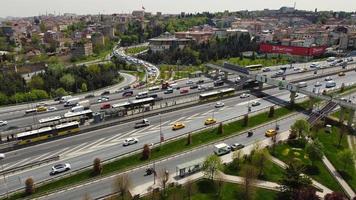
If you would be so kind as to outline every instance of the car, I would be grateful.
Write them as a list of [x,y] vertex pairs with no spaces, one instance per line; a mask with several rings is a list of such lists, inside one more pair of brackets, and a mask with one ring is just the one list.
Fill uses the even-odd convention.
[[7,121],[0,121],[0,126],[5,126],[9,123]]
[[310,66],[310,68],[318,68],[316,67],[320,64],[316,63],[312,63]]
[[198,87],[198,85],[192,85],[191,84],[190,89],[197,89]]
[[209,125],[217,123],[215,122],[217,121],[213,118],[209,118],[205,120],[204,125]]
[[250,94],[244,93],[240,95],[240,98],[247,98],[251,95]]
[[40,102],[42,103],[37,103],[36,105],[37,109],[39,107],[43,107],[48,105],[45,103]]
[[54,111],[58,109],[55,107],[50,107],[49,106],[48,111]]
[[266,131],[265,134],[266,137],[272,137],[276,135],[277,133],[278,132],[274,129],[270,129]]
[[275,75],[279,76],[277,75],[282,75],[286,72],[282,70],[277,71],[275,74]]
[[292,70],[297,71],[301,71],[301,68],[296,67]]
[[344,72],[340,72],[339,71],[338,76],[345,76],[345,73]]
[[267,67],[266,67],[261,70],[264,72],[270,72],[271,70],[271,68]]
[[339,99],[345,102],[352,103],[352,100],[351,99],[341,98]]
[[55,96],[54,101],[60,101],[61,100],[61,96],[57,97],[56,98]]
[[251,105],[254,106],[259,106],[261,103],[257,101],[252,101]]
[[245,147],[243,144],[235,143],[230,146],[230,147],[232,151],[233,151],[241,149]]
[[325,81],[329,81],[333,80],[332,77],[329,76],[324,79]]
[[106,95],[110,94],[110,91],[105,91],[100,94],[102,95]]
[[172,127],[172,130],[178,130],[186,127],[185,126],[182,122],[175,122]]
[[51,170],[50,175],[53,175],[67,171],[71,169],[71,165],[69,163],[66,163],[62,164],[57,164],[53,166]]
[[173,91],[173,88],[169,88],[163,92],[165,93],[163,94],[168,94],[173,93],[174,89]]
[[37,107],[37,112],[43,112],[48,110],[47,107],[43,106],[39,106],[41,107]]
[[316,87],[318,87],[322,86],[322,83],[321,82],[317,82],[313,85]]
[[124,140],[123,146],[127,146],[138,143],[138,139],[133,137],[132,138],[128,138]]
[[215,108],[219,108],[224,107],[224,103],[220,101],[218,101],[217,103],[216,101]]
[[198,80],[197,83],[200,84],[204,83],[204,80]]
[[206,88],[204,86],[200,85],[198,85],[198,90],[204,90]]
[[92,98],[96,96],[94,94],[90,94],[88,95],[87,95],[84,97],[85,99],[90,98]]
[[253,131],[248,131],[247,133],[247,137],[250,137],[254,134]]
[[350,62],[354,61],[352,57],[348,57],[347,60],[349,62]]
[[193,81],[191,80],[189,80],[185,83],[188,85],[193,84]]

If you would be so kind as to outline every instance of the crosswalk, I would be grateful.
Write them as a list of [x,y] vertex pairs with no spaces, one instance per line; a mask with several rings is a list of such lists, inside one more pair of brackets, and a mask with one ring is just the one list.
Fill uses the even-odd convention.
[[182,122],[186,124],[194,120],[199,119],[205,118],[213,113],[218,113],[218,112],[236,108],[234,104],[230,106],[226,106],[218,109],[212,109],[205,112],[197,113],[190,116],[182,116],[175,120],[165,120],[160,123],[162,124],[157,124],[138,129],[135,129],[125,133],[120,133],[108,137],[104,137],[92,142],[87,142],[74,146],[68,147],[58,150],[50,152],[45,153],[37,156],[27,158],[10,163],[4,164],[4,170],[20,166],[38,161],[44,160],[51,157],[58,156],[62,159],[70,158],[75,157],[95,151],[116,145],[121,145],[127,137],[135,137],[139,138],[145,136],[153,134],[159,135],[160,129],[165,130],[171,129],[172,124],[178,122]]

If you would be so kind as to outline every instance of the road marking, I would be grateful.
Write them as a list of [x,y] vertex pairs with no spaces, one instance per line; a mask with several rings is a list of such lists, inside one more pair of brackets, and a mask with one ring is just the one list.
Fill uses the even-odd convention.
[[131,135],[136,132],[137,132],[137,130],[133,130],[131,131],[118,136],[114,139],[111,141],[122,141],[121,138]]
[[186,119],[190,120],[195,119],[196,116],[200,114],[201,113],[197,113],[193,115]]
[[104,143],[106,143],[110,141],[112,137],[108,138],[103,138],[105,139],[90,147],[90,149],[91,149],[95,148],[103,144]]
[[92,147],[97,145],[95,144],[97,144],[106,139],[107,138],[103,138],[99,139],[94,142],[90,143],[90,145],[88,145],[88,149],[92,148]]
[[186,116],[182,117],[181,117],[174,121],[169,124],[172,125],[176,123],[177,122],[182,121],[185,117]]
[[31,159],[34,161],[38,161],[42,159],[43,161],[44,159],[44,157],[48,157],[53,156],[52,152],[48,152],[50,153],[46,153],[37,157]]
[[81,147],[87,147],[85,146],[89,143],[85,142],[87,143],[81,144],[65,152],[65,153],[66,154],[62,153],[63,155],[67,154],[67,155],[72,153],[78,150],[79,149],[83,148]]
[[236,106],[240,106],[245,105],[250,103],[250,101],[244,101],[246,102],[242,102],[235,105]]
[[215,109],[212,109],[206,112],[201,114],[203,116],[207,115],[213,112]]
[[8,166],[4,167],[4,170],[8,169],[14,166],[18,167],[19,166],[23,165],[29,161],[30,160],[32,160],[32,158],[28,158],[21,160],[21,161],[10,164]]

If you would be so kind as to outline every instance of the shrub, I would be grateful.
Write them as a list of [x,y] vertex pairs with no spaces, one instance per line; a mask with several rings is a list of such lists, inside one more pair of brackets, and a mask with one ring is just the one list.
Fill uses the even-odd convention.
[[102,170],[101,160],[99,158],[95,158],[93,164],[93,171],[94,175],[99,175],[101,174],[103,169]]
[[319,168],[315,165],[309,164],[310,165],[306,165],[305,168],[305,173],[309,175],[318,175],[320,172]]
[[142,155],[142,159],[145,160],[149,159],[151,152],[150,148],[148,144],[145,144],[143,148]]
[[25,193],[28,195],[32,195],[35,191],[34,180],[31,178],[27,178],[25,182]]

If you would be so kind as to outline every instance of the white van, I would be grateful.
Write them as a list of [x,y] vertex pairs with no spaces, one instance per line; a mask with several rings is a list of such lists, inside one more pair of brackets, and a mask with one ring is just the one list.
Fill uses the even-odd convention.
[[73,99],[69,99],[65,102],[64,106],[66,107],[67,106],[76,106],[79,102],[79,98],[71,98]]
[[146,92],[141,92],[136,95],[136,99],[141,99],[149,97],[148,96],[148,91],[144,91]]
[[84,106],[78,105],[80,106],[76,106],[71,108],[71,112],[76,112],[83,111],[84,110]]
[[60,102],[60,103],[64,103],[68,100],[72,98],[72,96],[70,95],[66,96],[61,97]]
[[224,143],[221,143],[214,146],[214,153],[219,156],[224,155],[230,153],[231,149],[230,146]]
[[325,87],[327,88],[331,88],[336,86],[336,82],[334,81],[327,81]]

